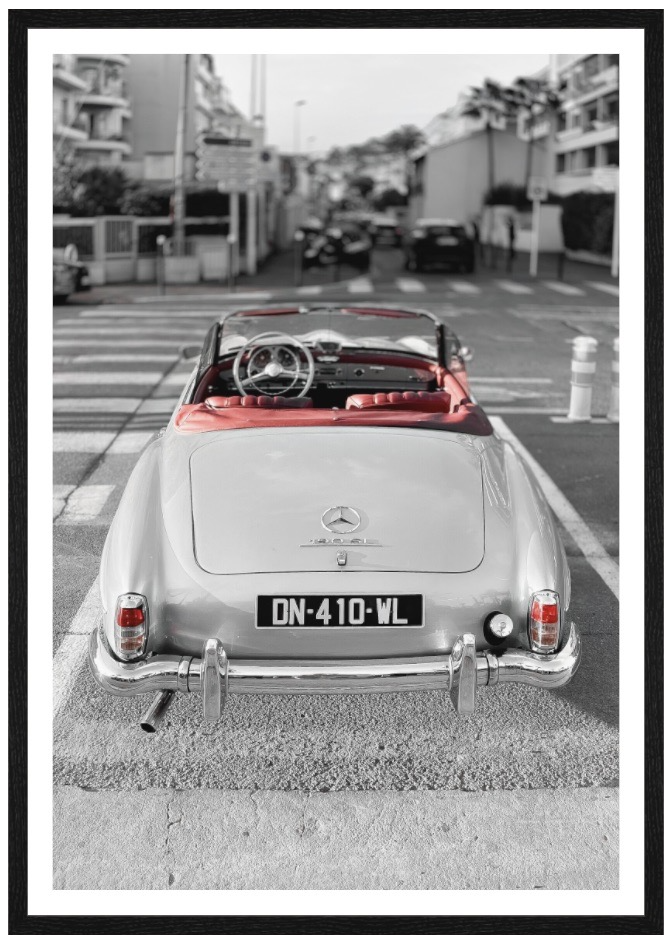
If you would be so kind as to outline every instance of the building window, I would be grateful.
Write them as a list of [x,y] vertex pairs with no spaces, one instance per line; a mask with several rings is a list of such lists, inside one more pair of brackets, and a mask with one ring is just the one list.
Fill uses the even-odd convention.
[[581,111],[577,110],[570,113],[569,118],[569,125],[571,129],[581,127]]
[[606,66],[607,67],[615,66],[619,65],[619,54],[610,54],[605,56]]
[[619,95],[615,95],[604,100],[604,119],[613,122],[617,122],[619,115]]
[[584,74],[585,78],[590,78],[597,74],[600,70],[599,63],[599,58],[596,54],[585,58],[583,65]]
[[558,154],[556,161],[556,173],[564,173],[566,168],[566,158],[564,154]]
[[596,165],[596,147],[591,147],[583,150],[583,163],[584,167],[589,168],[594,168]]
[[565,111],[560,111],[557,116],[557,131],[561,132],[565,130],[567,125],[567,115]]
[[593,130],[594,124],[598,119],[598,107],[596,102],[593,102],[586,107],[584,111],[584,117],[583,130],[588,131]]
[[605,160],[606,166],[619,166],[619,141],[611,142],[605,145]]

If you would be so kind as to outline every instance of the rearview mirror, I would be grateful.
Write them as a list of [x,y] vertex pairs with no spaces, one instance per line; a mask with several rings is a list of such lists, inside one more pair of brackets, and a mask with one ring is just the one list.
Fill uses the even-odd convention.
[[474,355],[472,349],[467,346],[463,346],[459,348],[458,354],[461,359],[465,362],[469,362],[473,360]]
[[184,345],[180,347],[180,352],[182,359],[189,360],[196,359],[199,355],[201,351],[201,345]]

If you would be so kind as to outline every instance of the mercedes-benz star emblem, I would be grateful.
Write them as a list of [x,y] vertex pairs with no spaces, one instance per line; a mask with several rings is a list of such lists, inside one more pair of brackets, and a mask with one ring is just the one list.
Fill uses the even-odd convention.
[[327,509],[323,514],[321,520],[323,527],[332,532],[340,534],[346,534],[354,531],[361,525],[361,518],[358,512],[351,507],[341,506],[335,506]]

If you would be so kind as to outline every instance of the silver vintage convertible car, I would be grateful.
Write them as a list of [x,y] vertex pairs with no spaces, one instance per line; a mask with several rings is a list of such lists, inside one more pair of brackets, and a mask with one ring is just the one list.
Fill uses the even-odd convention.
[[344,693],[441,689],[462,715],[474,711],[477,688],[516,681],[551,689],[565,684],[577,670],[581,641],[570,616],[570,574],[556,526],[537,482],[516,452],[499,438],[469,390],[464,351],[455,335],[428,311],[339,305],[237,310],[213,324],[167,428],[147,446],[129,480],[106,541],[100,571],[103,619],[91,638],[90,665],[98,683],[112,695],[156,694],[141,726],[152,732],[176,691],[200,695],[205,721],[219,719],[227,693]]

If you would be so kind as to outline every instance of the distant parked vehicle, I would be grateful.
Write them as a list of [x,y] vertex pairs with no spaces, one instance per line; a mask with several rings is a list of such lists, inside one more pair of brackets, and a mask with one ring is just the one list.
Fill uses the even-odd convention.
[[62,249],[58,248],[53,248],[53,298],[54,304],[64,304],[70,294],[91,289],[88,267],[78,260],[78,252],[75,244],[69,244]]
[[405,242],[405,266],[407,270],[418,272],[422,271],[430,266],[439,265],[454,267],[463,272],[470,273],[474,272],[475,260],[474,241],[463,223],[450,219],[418,219]]
[[306,231],[305,246],[303,252],[303,264],[305,268],[338,264],[348,264],[365,271],[370,267],[370,256],[372,245],[371,239],[364,231],[354,224],[348,223],[342,225],[332,226],[322,231],[310,233]]
[[399,225],[396,219],[390,216],[381,215],[374,217],[369,231],[375,246],[389,245],[398,247],[402,245],[403,234],[403,230]]

